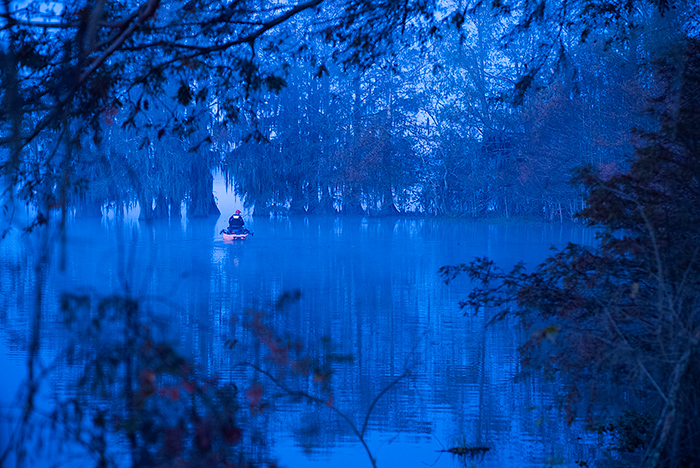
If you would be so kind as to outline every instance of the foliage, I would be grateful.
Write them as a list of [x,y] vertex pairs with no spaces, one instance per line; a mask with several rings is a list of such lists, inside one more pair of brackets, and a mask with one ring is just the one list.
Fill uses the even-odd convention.
[[61,306],[68,326],[73,330],[75,343],[68,360],[73,364],[82,363],[85,368],[76,382],[75,393],[56,406],[51,416],[55,424],[54,432],[62,429],[70,435],[68,442],[83,444],[87,453],[98,460],[97,467],[119,464],[120,452],[127,450],[134,466],[164,466],[175,462],[185,466],[231,466],[253,457],[246,453],[242,445],[244,434],[242,427],[245,423],[238,388],[234,382],[221,382],[216,377],[199,375],[195,368],[166,342],[157,339],[156,329],[146,326],[142,302],[124,295],[94,297],[90,295],[63,294]]
[[[306,2],[237,2],[233,5],[184,0],[172,3],[152,1],[59,5],[52,9],[40,2],[6,5],[1,33],[7,46],[0,51],[3,137],[0,141],[5,179],[4,206],[11,213],[15,198],[35,205],[45,220],[49,210],[60,208],[98,214],[107,206],[141,205],[143,218],[178,216],[183,202],[194,217],[215,214],[210,171],[222,168],[241,196],[258,211],[288,205],[291,212],[335,212],[389,214],[410,209],[435,214],[560,216],[573,210],[577,195],[563,186],[559,160],[547,151],[579,137],[578,111],[592,116],[580,144],[573,148],[571,166],[589,159],[592,145],[600,146],[599,132],[588,130],[625,119],[635,106],[599,98],[620,62],[642,71],[673,31],[686,28],[694,20],[687,4],[638,0],[621,5],[596,0],[559,4],[536,2],[443,4],[429,0],[374,2],[351,0],[313,0]],[[561,139],[531,138],[528,129],[540,125],[543,131],[562,116],[577,127],[566,129]],[[487,148],[493,136],[513,142],[510,151],[493,155]],[[538,92],[559,80],[567,84],[557,102]],[[621,143],[601,157],[603,164],[618,163]],[[587,70],[597,71],[594,89],[586,90]],[[594,57],[612,53],[619,57],[600,66]],[[254,148],[245,141],[271,142],[270,148]],[[566,103],[565,92],[582,94],[574,103]],[[638,90],[650,84],[650,76],[639,76]],[[508,104],[522,102],[524,114]],[[623,119],[605,118],[605,112]]]
[[[449,16],[458,29],[443,28],[436,39],[415,47],[391,51],[390,70],[380,66],[366,68],[362,75],[338,73],[333,67],[309,84],[314,71],[291,64],[286,96],[267,103],[262,134],[271,135],[269,145],[237,147],[227,159],[236,161],[232,178],[241,182],[236,191],[264,214],[289,206],[289,213],[320,212],[361,214],[420,213],[436,215],[470,215],[476,218],[521,216],[567,221],[581,208],[581,192],[567,184],[572,168],[590,162],[611,174],[628,166],[625,155],[631,151],[630,128],[647,123],[641,107],[661,86],[651,68],[660,52],[673,47],[674,33],[668,30],[689,21],[687,11],[668,18],[647,10],[650,16],[630,29],[629,38],[606,45],[593,37],[604,36],[606,31],[593,31],[584,42],[568,41],[561,56],[545,58],[552,72],[542,65],[518,107],[513,107],[512,91],[521,74],[537,66],[534,57],[544,51],[553,56],[559,46],[540,47],[551,35],[540,35],[540,30],[557,27],[558,23],[544,20],[518,29],[518,36],[508,35],[507,47],[500,47],[500,40],[519,17],[502,17],[499,8],[480,3],[459,16]],[[580,25],[594,18],[575,19],[552,4],[546,14],[567,19],[558,34],[576,34]],[[619,19],[620,25],[633,21],[633,17]]]
[[[167,340],[167,328],[160,325],[149,305],[155,298],[138,299],[126,294],[107,295],[63,293],[60,304],[64,323],[70,330],[70,341],[57,361],[29,386],[38,385],[54,371],[68,368],[80,369],[66,384],[66,390],[46,416],[50,426],[46,434],[39,431],[43,414],[33,407],[35,395],[26,395],[27,409],[22,422],[0,454],[0,461],[12,460],[19,466],[28,466],[41,457],[41,449],[30,456],[27,452],[34,440],[43,437],[58,438],[70,456],[95,460],[95,466],[121,466],[156,467],[176,465],[186,467],[211,466],[221,467],[274,465],[268,446],[271,436],[267,422],[274,414],[277,402],[284,399],[299,403],[304,401],[330,411],[345,423],[365,449],[372,467],[376,462],[364,438],[373,409],[384,394],[409,375],[407,371],[393,380],[377,394],[361,420],[356,421],[337,407],[333,395],[332,377],[339,367],[352,364],[353,357],[339,353],[330,339],[322,338],[317,349],[305,350],[301,340],[275,331],[266,321],[263,311],[249,311],[243,324],[246,334],[227,339],[225,343],[231,364],[230,369],[220,369],[227,377],[205,374],[189,359],[179,354],[175,345]],[[301,298],[299,290],[281,294],[275,305],[275,313]],[[243,358],[256,355],[254,362]]]
[[627,459],[637,463],[630,463],[630,467],[638,464],[640,457],[640,453],[650,440],[652,426],[650,414],[631,410],[623,410],[619,416],[613,420],[602,424],[594,424],[589,429],[600,434],[607,434],[613,437],[612,447],[616,452],[624,454]]
[[447,282],[464,272],[479,284],[463,304],[476,308],[494,306],[501,312],[495,317],[518,316],[528,335],[522,347],[523,365],[561,383],[567,391],[562,406],[570,424],[581,411],[593,422],[602,410],[646,408],[651,417],[651,427],[639,426],[637,438],[644,443],[643,467],[689,466],[700,457],[694,442],[700,418],[697,381],[700,371],[697,360],[700,332],[700,319],[698,315],[700,238],[696,228],[700,219],[698,120],[700,113],[700,42],[687,38],[682,57],[672,56],[658,65],[666,90],[655,102],[652,111],[659,124],[653,131],[638,132],[642,140],[629,171],[603,179],[597,169],[590,166],[580,169],[576,179],[587,191],[587,205],[579,216],[600,230],[596,246],[570,245],[528,273],[521,264],[506,273],[484,258],[468,264],[440,269]]
[[[333,43],[336,62],[363,66],[376,61],[413,21],[433,21],[431,2],[384,3],[376,6],[371,2],[313,0],[305,2],[264,2],[208,3],[195,0],[172,2],[148,1],[136,2],[46,5],[40,2],[5,5],[1,34],[6,45],[0,52],[3,79],[0,90],[4,104],[0,119],[4,132],[0,143],[7,151],[2,161],[8,189],[4,198],[14,199],[16,189],[43,183],[43,174],[25,170],[30,158],[44,167],[56,165],[64,186],[77,182],[70,169],[88,140],[100,145],[105,141],[105,130],[117,120],[121,128],[139,130],[141,140],[137,147],[152,153],[165,132],[190,138],[195,130],[205,134],[188,143],[189,150],[201,154],[213,140],[212,128],[196,109],[203,106],[219,126],[250,125],[251,134],[256,134],[256,103],[286,86],[289,63],[302,58],[316,63],[314,47],[298,40]],[[204,170],[195,164],[191,170],[195,187],[217,163],[204,158]],[[207,214],[206,201],[194,190],[192,207],[195,215]],[[43,200],[31,190],[24,190],[24,196],[45,211]],[[166,120],[152,118],[154,105],[170,110]],[[327,70],[326,65],[319,62],[317,70]],[[64,196],[58,203],[65,207]],[[36,141],[39,147],[29,148]]]

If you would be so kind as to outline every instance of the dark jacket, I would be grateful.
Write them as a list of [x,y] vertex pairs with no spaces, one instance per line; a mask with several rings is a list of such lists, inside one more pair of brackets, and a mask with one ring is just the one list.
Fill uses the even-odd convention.
[[233,214],[229,219],[229,230],[236,229],[242,229],[245,223],[241,215],[239,214]]

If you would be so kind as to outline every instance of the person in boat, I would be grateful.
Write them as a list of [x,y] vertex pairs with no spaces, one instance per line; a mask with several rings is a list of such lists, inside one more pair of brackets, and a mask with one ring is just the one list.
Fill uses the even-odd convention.
[[244,227],[245,223],[241,214],[240,210],[236,210],[234,214],[229,218],[229,225],[227,230],[229,234],[246,232],[247,231]]

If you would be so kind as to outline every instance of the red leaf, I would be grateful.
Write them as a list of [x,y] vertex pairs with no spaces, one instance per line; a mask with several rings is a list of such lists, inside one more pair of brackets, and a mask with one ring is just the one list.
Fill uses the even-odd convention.
[[192,393],[195,391],[195,387],[194,383],[187,381],[183,381],[182,386],[184,390],[190,393]]
[[251,412],[256,413],[259,409],[263,393],[263,389],[261,385],[255,384],[246,392],[246,396],[249,401],[249,405]]
[[141,369],[139,377],[140,389],[140,393],[143,399],[155,393],[156,388],[155,384],[156,380],[155,372],[150,369]]
[[240,441],[242,437],[242,432],[240,428],[236,427],[223,427],[221,431],[224,439],[228,444],[234,445]]
[[297,361],[292,364],[292,369],[300,374],[304,376],[308,376],[310,372],[311,368],[311,362],[309,357],[304,358],[304,359]]
[[167,456],[172,457],[178,456],[183,451],[183,438],[185,431],[182,427],[178,426],[173,428],[167,428],[163,430],[163,450]]
[[180,392],[179,388],[175,387],[173,387],[168,389],[168,396],[171,401],[179,401],[180,399]]
[[118,109],[114,107],[107,107],[103,112],[104,120],[107,125],[113,125],[115,116],[118,114]]
[[211,450],[212,443],[210,431],[210,425],[206,422],[199,421],[195,423],[195,444],[198,449],[203,452],[207,452]]

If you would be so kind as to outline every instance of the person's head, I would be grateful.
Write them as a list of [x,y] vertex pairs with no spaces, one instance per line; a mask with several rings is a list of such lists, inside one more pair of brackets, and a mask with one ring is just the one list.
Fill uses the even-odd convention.
[[241,213],[240,210],[236,210],[235,213],[236,214],[240,214]]

